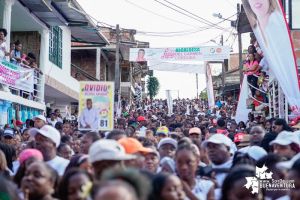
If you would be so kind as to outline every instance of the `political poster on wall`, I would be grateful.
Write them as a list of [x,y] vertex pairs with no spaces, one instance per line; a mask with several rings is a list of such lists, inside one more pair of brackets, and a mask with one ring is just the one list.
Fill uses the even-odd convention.
[[300,116],[300,90],[297,66],[292,42],[288,26],[285,18],[285,14],[282,8],[281,1],[277,0],[257,1],[242,0],[243,5],[252,28],[261,49],[268,62],[269,66],[280,85],[288,102],[296,116]]
[[204,63],[205,67],[205,73],[207,92],[209,108],[211,110],[215,107],[215,103],[214,90],[213,86],[212,75],[210,66],[209,62],[206,62]]
[[205,46],[203,47],[189,47],[167,48],[130,48],[130,61],[138,62],[153,61],[162,61],[160,62],[167,61],[218,61],[226,59],[229,59],[230,55],[230,46]]
[[78,128],[81,130],[112,130],[114,121],[113,122],[114,112],[114,82],[94,82],[88,81],[90,82],[80,82],[79,101],[79,117],[78,121],[79,123]]
[[248,113],[252,111],[252,109],[248,109],[247,106],[246,100],[248,97],[248,92],[247,79],[247,75],[245,74],[242,81],[241,86],[238,102],[235,119],[235,120],[238,124],[241,121],[246,122],[248,119]]
[[33,69],[21,67],[11,63],[4,60],[0,60],[0,83],[10,86],[14,88],[26,91],[33,93],[34,91],[34,71]]

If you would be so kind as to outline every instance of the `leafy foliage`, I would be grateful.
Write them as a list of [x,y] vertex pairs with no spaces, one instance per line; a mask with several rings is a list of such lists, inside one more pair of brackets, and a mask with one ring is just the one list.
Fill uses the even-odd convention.
[[148,96],[149,96],[151,100],[158,94],[160,86],[160,84],[157,78],[152,76],[150,76],[147,80],[147,84]]

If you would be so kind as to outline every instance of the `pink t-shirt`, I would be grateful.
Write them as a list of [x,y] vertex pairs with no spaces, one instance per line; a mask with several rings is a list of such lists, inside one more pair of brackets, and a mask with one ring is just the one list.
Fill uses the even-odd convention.
[[[257,61],[252,62],[254,63],[248,63],[247,61],[246,66],[249,68],[251,68],[254,64],[259,65]],[[254,71],[249,72],[248,70],[247,75],[252,75],[252,74]],[[258,72],[254,73],[257,75],[260,73]]]

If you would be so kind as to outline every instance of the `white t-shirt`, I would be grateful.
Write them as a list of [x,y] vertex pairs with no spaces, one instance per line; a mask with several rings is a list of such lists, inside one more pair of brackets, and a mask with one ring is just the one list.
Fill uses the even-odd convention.
[[263,57],[260,62],[259,64],[261,67],[261,71],[265,71],[267,76],[269,75],[269,67],[266,57]]
[[55,158],[51,160],[46,162],[49,166],[50,166],[55,170],[56,170],[59,176],[62,176],[64,174],[65,170],[69,163],[69,160],[63,158],[58,156],[55,157]]
[[7,51],[6,42],[4,42],[0,44],[0,59],[5,60],[6,60],[5,53]]
[[245,147],[241,148],[237,151],[239,152],[246,153],[249,151],[250,147],[251,146],[247,146]]
[[[228,173],[217,173],[215,176],[216,179],[220,188],[216,188],[214,192],[214,195],[216,200],[221,199],[221,189],[224,181]],[[212,164],[212,168],[214,169],[219,168],[229,168],[227,169],[231,168],[232,164],[232,160],[230,160],[220,165],[216,165]]]
[[51,121],[51,118],[47,118],[47,122],[51,123],[54,128],[56,126],[54,125],[58,122],[55,118],[54,121]]
[[[192,190],[192,192],[198,199],[205,200],[207,199],[207,195],[211,188],[214,184],[212,181],[208,180],[200,179],[201,178],[197,178],[195,180],[196,182],[195,186]],[[184,200],[188,200],[190,199],[186,197],[186,199]]]

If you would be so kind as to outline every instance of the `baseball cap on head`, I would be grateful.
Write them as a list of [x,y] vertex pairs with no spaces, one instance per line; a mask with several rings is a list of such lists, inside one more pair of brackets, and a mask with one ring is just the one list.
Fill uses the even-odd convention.
[[158,144],[158,150],[162,145],[166,144],[170,144],[174,146],[176,150],[178,146],[178,145],[177,141],[175,139],[169,138],[163,138]]
[[24,125],[26,123],[24,123],[20,120],[16,120],[16,125]]
[[46,120],[45,116],[41,115],[38,115],[32,118],[34,119],[31,120],[35,121],[36,119],[40,119],[46,122],[48,121]]
[[129,154],[134,154],[140,152],[142,152],[144,154],[150,153],[153,151],[150,149],[146,148],[137,140],[133,138],[121,138],[123,139],[119,139],[118,142],[120,144],[124,147],[126,153]]
[[270,145],[277,144],[282,145],[284,146],[292,144],[290,143],[295,143],[299,145],[300,145],[300,142],[298,137],[295,133],[286,131],[281,131],[283,132],[280,132],[277,136],[275,140],[271,141],[269,145],[272,146]]
[[189,130],[189,134],[201,134],[201,130],[199,128],[195,127],[194,127]]
[[140,115],[137,119],[138,122],[142,121],[146,121],[148,120],[144,118],[146,117],[141,116]]
[[166,126],[162,126],[158,128],[155,134],[155,135],[160,134],[169,135],[169,130]]
[[105,160],[117,160],[115,161],[128,160],[134,159],[138,156],[134,155],[130,155],[125,153],[125,150],[123,146],[116,141],[111,139],[105,139],[103,140],[99,140],[93,143],[89,149],[88,156],[89,154],[89,162],[92,163]]
[[61,136],[59,132],[54,127],[47,125],[46,125],[41,128],[42,129],[33,128],[29,130],[29,135],[33,137],[36,137],[37,134],[40,134],[52,140],[56,145],[56,147],[58,147],[60,143]]
[[209,139],[202,142],[202,146],[203,148],[207,148],[208,143],[221,144],[223,144],[228,147],[231,147],[232,143],[231,139],[230,139],[226,136],[222,134],[215,134],[213,135],[209,138]]
[[14,136],[14,130],[10,128],[5,128],[7,129],[4,129],[2,136],[2,137],[9,136],[13,138]]

